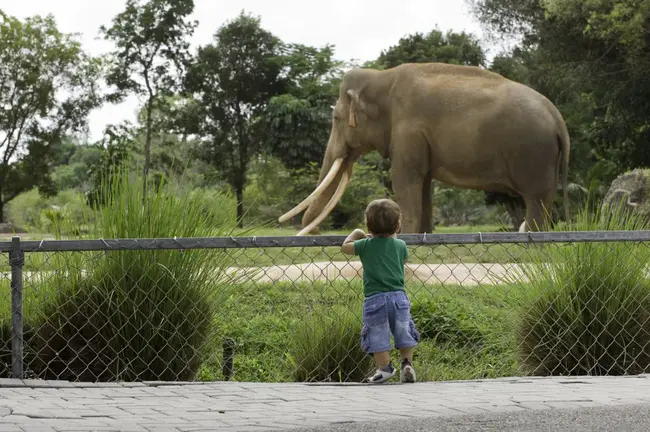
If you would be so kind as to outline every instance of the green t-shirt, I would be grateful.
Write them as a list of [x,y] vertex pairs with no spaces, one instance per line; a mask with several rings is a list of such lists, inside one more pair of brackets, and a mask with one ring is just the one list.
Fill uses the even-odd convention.
[[379,293],[402,290],[400,291],[404,291],[404,265],[408,256],[408,248],[403,240],[390,237],[375,237],[358,240],[354,242],[354,249],[355,255],[359,256],[363,267],[363,280],[364,294],[366,298]]

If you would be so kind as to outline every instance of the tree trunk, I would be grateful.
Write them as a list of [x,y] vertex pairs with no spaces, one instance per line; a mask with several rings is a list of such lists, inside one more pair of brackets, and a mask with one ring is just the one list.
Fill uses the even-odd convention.
[[150,164],[151,142],[152,116],[153,98],[150,97],[147,103],[146,126],[146,131],[144,151],[144,157],[145,159],[143,173],[144,176],[143,181],[143,205],[146,200],[147,190],[147,184],[149,168]]
[[5,203],[0,198],[0,223],[4,223],[5,221],[4,207]]
[[239,228],[243,228],[243,217],[244,213],[243,198],[243,193],[246,183],[246,172],[248,164],[249,155],[248,152],[249,138],[243,128],[242,124],[244,120],[239,109],[239,104],[237,111],[239,119],[238,127],[237,129],[239,144],[239,162],[238,171],[236,175],[237,180],[235,190],[236,188],[237,202],[237,225]]
[[244,212],[243,199],[243,186],[239,184],[236,188],[236,197],[237,201],[236,210],[237,224],[238,228],[243,228],[243,216]]

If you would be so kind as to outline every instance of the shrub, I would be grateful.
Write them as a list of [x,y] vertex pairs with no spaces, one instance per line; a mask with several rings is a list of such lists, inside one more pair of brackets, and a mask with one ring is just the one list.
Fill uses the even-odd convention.
[[[55,196],[47,198],[41,196],[36,188],[19,195],[9,203],[7,208],[8,220],[18,225],[27,227],[38,232],[45,232],[52,233],[58,224],[60,229],[69,228],[75,232],[79,231],[80,226],[88,221],[84,218],[89,210],[84,202],[83,198],[78,192],[71,190],[62,190]],[[62,225],[64,219],[70,219],[66,223]]]
[[46,199],[41,196],[36,188],[19,195],[7,204],[7,219],[11,222],[17,225],[29,228],[35,228],[39,226],[41,221],[41,213],[47,206]]
[[[322,309],[314,309],[309,316],[299,323],[291,334],[289,357],[294,366],[293,377],[294,381],[359,382],[369,374],[374,364],[372,357],[362,351],[360,344],[361,318],[347,308],[327,308],[324,313]],[[356,310],[361,311],[360,306]]]
[[278,158],[267,156],[260,156],[251,162],[247,175],[247,184],[244,191],[245,219],[249,224],[256,224],[277,223],[277,218],[289,209],[286,204],[289,198],[287,185],[290,181],[289,172]]
[[459,346],[466,346],[481,343],[484,338],[480,329],[476,327],[476,317],[472,317],[470,313],[466,311],[456,302],[446,298],[439,298],[425,302],[412,304],[411,314],[415,324],[420,334],[421,339],[431,339],[438,343],[450,343]]
[[[39,290],[56,293],[28,320],[34,330],[26,342],[26,355],[29,368],[42,378],[92,381],[127,380],[186,380],[194,378],[200,366],[213,352],[215,346],[215,313],[227,286],[219,282],[219,273],[232,261],[223,250],[199,249],[180,251],[147,250],[143,251],[112,251],[96,254],[53,254],[50,261],[57,271],[53,277],[44,281]],[[143,206],[141,176],[123,167],[112,174],[111,189],[103,191],[108,199],[105,205],[93,212],[94,220],[90,235],[95,238],[138,238],[201,237],[228,234],[235,224],[233,213],[219,210],[220,195],[207,196],[203,191],[192,191],[177,182],[151,187]]]
[[[522,309],[517,337],[523,365],[534,375],[604,375],[636,374],[648,371],[650,363],[650,285],[647,279],[647,264],[650,260],[650,250],[646,244],[620,242],[616,243],[597,242],[593,243],[578,243],[567,246],[545,246],[533,254],[532,263],[523,267],[523,276],[529,280],[528,284],[520,284],[527,298]],[[625,213],[620,207],[594,213],[582,212],[574,225],[564,230],[629,230],[646,228],[647,224],[639,217]]]

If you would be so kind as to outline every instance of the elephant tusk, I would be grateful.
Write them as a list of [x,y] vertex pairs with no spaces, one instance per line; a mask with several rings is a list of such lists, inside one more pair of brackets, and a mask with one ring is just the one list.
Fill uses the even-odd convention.
[[350,178],[348,171],[344,171],[342,175],[341,180],[337,188],[332,197],[323,210],[311,223],[300,231],[296,236],[300,236],[304,235],[310,231],[326,218],[336,205],[341,198],[348,184]]
[[294,207],[294,208],[278,218],[279,223],[287,221],[307,208],[316,199],[320,196],[323,192],[332,182],[338,173],[343,162],[343,158],[336,158],[334,161],[327,175],[312,193],[300,203]]

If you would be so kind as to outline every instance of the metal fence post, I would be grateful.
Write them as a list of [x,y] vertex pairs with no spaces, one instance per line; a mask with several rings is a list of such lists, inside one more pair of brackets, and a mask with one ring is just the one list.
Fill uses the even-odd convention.
[[24,364],[23,351],[24,338],[23,327],[23,276],[24,252],[21,250],[20,237],[12,237],[12,249],[9,254],[11,269],[12,314],[12,378],[19,379],[23,379],[23,368]]
[[223,342],[223,365],[222,370],[225,381],[229,381],[232,377],[234,369],[233,366],[234,351],[235,345],[235,340],[231,338],[225,338]]

